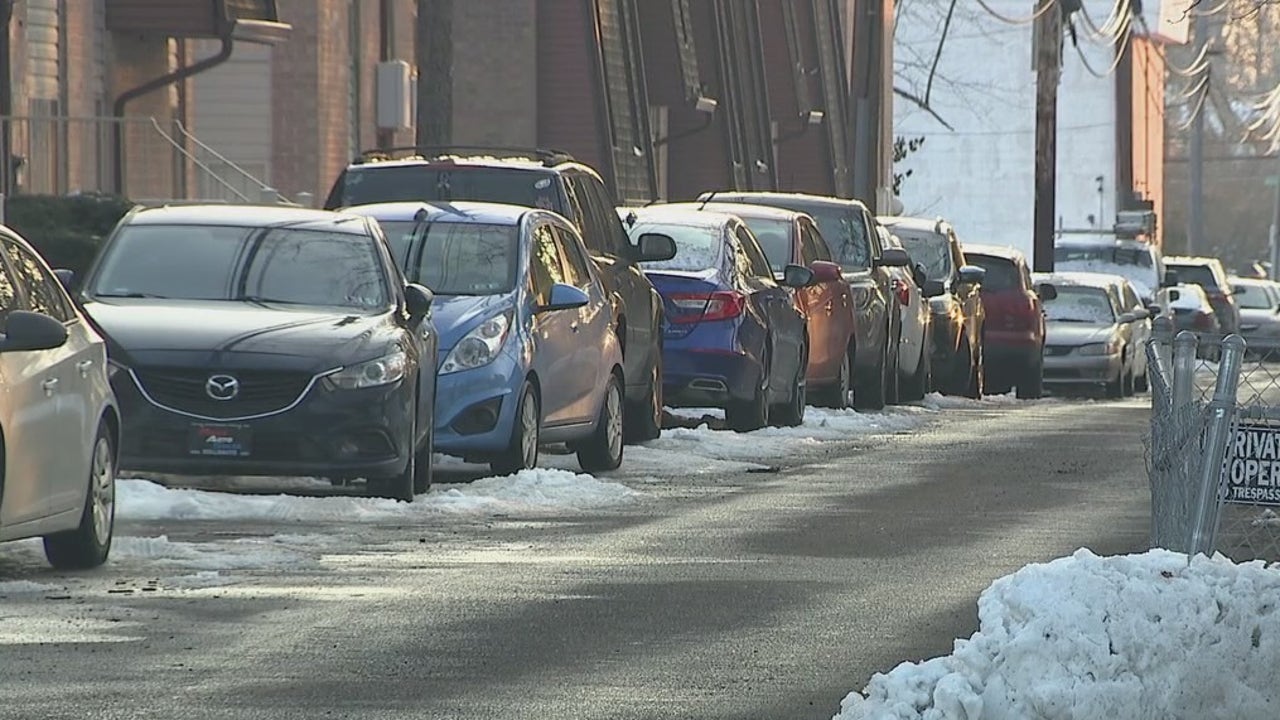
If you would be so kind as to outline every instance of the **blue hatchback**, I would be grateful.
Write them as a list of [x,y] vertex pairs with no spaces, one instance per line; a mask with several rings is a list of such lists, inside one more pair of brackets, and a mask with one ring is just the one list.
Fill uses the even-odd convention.
[[439,337],[440,356],[435,412],[436,450],[474,462],[488,462],[495,473],[506,474],[537,465],[539,446],[566,442],[575,452],[584,471],[610,471],[620,465],[623,452],[622,417],[624,381],[621,356],[608,300],[574,225],[554,212],[523,207],[477,202],[438,203],[403,202],[351,207],[346,211],[377,218],[406,277],[431,289],[436,294],[432,312]]
[[793,289],[813,284],[813,271],[800,265],[786,265],[779,284],[755,236],[738,216],[716,212],[658,207],[618,210],[633,239],[653,232],[674,238],[677,253],[670,260],[642,263],[646,274],[663,299],[666,311],[664,327],[664,395],[671,406],[722,406],[728,426],[739,431],[756,430],[766,424],[801,425],[806,407],[806,373],[809,348],[805,320],[794,304]]

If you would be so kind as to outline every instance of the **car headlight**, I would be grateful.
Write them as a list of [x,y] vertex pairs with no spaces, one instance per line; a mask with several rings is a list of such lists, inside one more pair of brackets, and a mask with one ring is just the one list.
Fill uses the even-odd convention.
[[409,359],[404,351],[397,350],[382,357],[340,369],[328,375],[324,378],[327,385],[333,389],[351,390],[382,386],[397,382],[405,376]]
[[1103,343],[1098,343],[1088,344],[1081,346],[1077,349],[1077,354],[1089,356],[1100,356],[1116,354],[1119,350],[1119,341],[1114,340]]
[[440,375],[481,367],[490,363],[496,358],[505,341],[511,325],[511,312],[509,311],[487,320],[476,327],[460,340],[448,354],[440,368]]

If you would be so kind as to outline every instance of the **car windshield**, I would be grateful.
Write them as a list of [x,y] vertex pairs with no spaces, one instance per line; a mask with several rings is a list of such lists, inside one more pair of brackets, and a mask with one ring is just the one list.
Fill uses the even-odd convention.
[[1119,275],[1129,280],[1142,297],[1150,299],[1160,283],[1152,252],[1145,249],[1118,247],[1106,245],[1067,245],[1056,245],[1054,252],[1054,265],[1056,270],[1072,272],[1090,272]]
[[1219,286],[1212,268],[1208,265],[1192,264],[1186,265],[1170,265],[1169,269],[1175,272],[1180,283],[1191,283],[1206,288],[1215,289]]
[[890,230],[898,236],[913,262],[924,265],[927,280],[945,281],[953,275],[954,271],[950,243],[946,236],[926,231],[919,231],[898,227]]
[[728,201],[762,204],[808,214],[816,221],[819,231],[830,247],[835,260],[843,269],[851,271],[864,270],[870,266],[870,246],[867,238],[865,225],[861,222],[856,222],[852,211],[830,205],[799,201],[791,201],[781,198],[769,198],[767,202],[753,198],[736,199],[731,196]]
[[412,221],[381,222],[397,259],[413,282],[421,283],[438,295],[495,295],[508,293],[514,288],[518,264],[518,228],[513,225],[447,222],[433,222],[426,224],[420,252],[415,252],[416,258],[409,255],[416,224]]
[[1047,321],[1108,325],[1115,322],[1115,313],[1109,296],[1106,290],[1100,288],[1057,285],[1057,297],[1051,300],[1043,300]]
[[1235,296],[1240,308],[1248,309],[1265,309],[1269,310],[1275,307],[1275,303],[1264,285],[1256,284],[1249,284],[1241,283],[1234,286]]
[[532,169],[470,166],[440,167],[421,165],[382,167],[375,164],[350,168],[342,176],[326,204],[330,208],[399,201],[476,201],[502,203],[564,212],[553,174]]
[[718,227],[698,226],[673,223],[640,220],[628,230],[633,239],[647,233],[667,234],[675,241],[676,253],[671,259],[659,261],[644,262],[640,265],[647,270],[699,271],[719,266],[722,253],[725,243],[723,229]]
[[966,259],[969,263],[985,269],[986,273],[982,282],[982,290],[993,291],[1003,291],[1021,289],[1022,285],[1021,277],[1017,267],[1012,261],[1002,258],[991,256],[972,254],[966,254]]
[[366,235],[291,227],[246,227],[203,225],[135,225],[124,228],[107,249],[89,292],[96,297],[151,297],[176,299],[246,301],[372,309],[385,308],[391,303],[389,284],[373,238]]
[[792,239],[793,223],[789,220],[785,220],[769,218],[749,218],[740,216],[742,221],[746,224],[759,243],[766,257],[773,272],[782,272],[787,264],[791,264],[792,252]]

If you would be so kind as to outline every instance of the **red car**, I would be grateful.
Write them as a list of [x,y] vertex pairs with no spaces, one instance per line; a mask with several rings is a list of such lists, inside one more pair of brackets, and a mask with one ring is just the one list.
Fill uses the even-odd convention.
[[855,313],[852,291],[814,219],[808,214],[762,205],[712,202],[678,205],[735,215],[742,220],[756,237],[775,275],[779,275],[788,264],[803,265],[814,272],[814,280],[809,286],[795,290],[793,297],[796,307],[806,319],[809,348],[806,381],[817,404],[828,407],[844,408],[849,406],[853,384]]
[[1004,394],[1016,387],[1018,398],[1040,398],[1043,393],[1043,351],[1045,336],[1045,318],[1041,299],[1044,294],[1050,300],[1057,294],[1051,285],[1034,286],[1025,254],[1011,247],[966,244],[963,251],[969,263],[984,268],[986,272],[980,291],[986,317],[983,332],[985,378],[988,394]]

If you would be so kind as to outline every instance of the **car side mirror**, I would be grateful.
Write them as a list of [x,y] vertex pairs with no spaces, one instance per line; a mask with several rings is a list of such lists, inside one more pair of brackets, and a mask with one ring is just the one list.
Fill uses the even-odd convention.
[[882,251],[878,264],[885,267],[905,267],[911,265],[911,259],[909,255],[905,250],[898,248],[887,248]]
[[1126,312],[1119,315],[1117,319],[1119,324],[1126,324],[1134,322],[1139,319],[1138,315],[1133,312]]
[[1169,291],[1169,298],[1170,302],[1174,302],[1178,301],[1181,297],[1181,292],[1175,289]]
[[1177,272],[1172,270],[1167,270],[1164,274],[1161,285],[1163,287],[1172,287],[1178,285],[1179,281]]
[[837,264],[832,262],[831,261],[814,261],[809,265],[809,269],[813,272],[813,283],[815,284],[839,281],[843,281],[843,272],[841,267]]
[[1047,301],[1051,301],[1057,298],[1058,294],[1055,286],[1050,283],[1041,283],[1036,286],[1036,291],[1042,300]]
[[928,282],[927,271],[925,267],[922,263],[916,263],[912,268],[912,278],[918,287],[923,288],[926,284]]
[[986,270],[980,266],[966,265],[959,268],[959,281],[963,284],[977,285],[982,283],[985,278]]
[[430,312],[435,295],[427,288],[415,282],[405,285],[404,292],[406,310],[412,323],[416,324],[426,318]]
[[946,288],[944,282],[937,280],[926,280],[921,287],[921,294],[926,298],[932,298],[941,296],[946,293]]
[[69,269],[55,269],[53,272],[62,285],[64,289],[71,293],[74,289],[76,280],[76,276],[75,272]]
[[800,265],[789,264],[784,267],[782,283],[785,287],[798,288],[806,287],[814,283],[815,279],[815,275],[814,271]]
[[669,236],[657,233],[645,233],[640,236],[636,245],[640,262],[655,262],[669,260],[675,256],[677,250],[674,240]]
[[558,283],[552,286],[549,300],[546,304],[540,305],[537,309],[538,313],[580,308],[586,306],[589,302],[589,296],[579,288],[566,284]]
[[[1151,304],[1146,306],[1146,310],[1149,318],[1157,317],[1162,314],[1162,309],[1159,305],[1155,304]],[[1280,311],[1280,308],[1277,310]]]
[[14,310],[9,314],[3,340],[0,340],[0,352],[14,352],[47,350],[60,347],[67,342],[68,334],[66,327],[59,321],[47,315],[23,310]]

